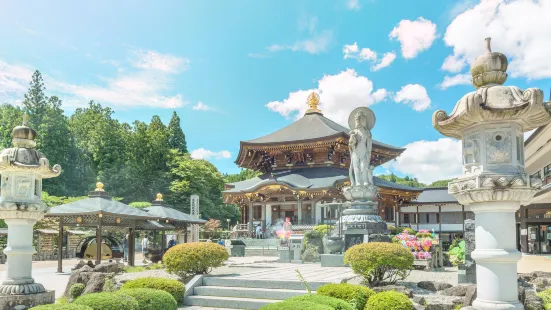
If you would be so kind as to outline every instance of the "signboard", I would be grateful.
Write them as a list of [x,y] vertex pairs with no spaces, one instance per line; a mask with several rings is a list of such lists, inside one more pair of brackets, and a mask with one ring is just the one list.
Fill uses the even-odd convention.
[[367,228],[366,223],[354,223],[350,224],[346,224],[346,230],[351,229],[355,229],[366,230]]
[[289,251],[290,250],[289,247],[277,247],[277,250],[280,251]]
[[521,229],[521,234],[522,236],[526,236],[528,232],[528,230],[526,229]]
[[[199,218],[199,196],[197,195],[191,195],[190,198],[190,214],[192,217]],[[199,226],[198,224],[195,224],[191,225],[191,241],[194,242],[198,242],[199,240]]]
[[347,234],[349,235],[345,235],[345,250],[346,250],[355,245],[363,243],[364,239],[364,235],[362,234]]

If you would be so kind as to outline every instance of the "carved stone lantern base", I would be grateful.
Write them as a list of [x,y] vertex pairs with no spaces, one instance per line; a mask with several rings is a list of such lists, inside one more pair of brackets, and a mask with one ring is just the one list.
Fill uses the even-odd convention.
[[55,303],[55,291],[44,291],[44,292],[27,295],[23,294],[13,295],[0,295],[0,309],[7,310],[22,310],[31,308],[36,306]]

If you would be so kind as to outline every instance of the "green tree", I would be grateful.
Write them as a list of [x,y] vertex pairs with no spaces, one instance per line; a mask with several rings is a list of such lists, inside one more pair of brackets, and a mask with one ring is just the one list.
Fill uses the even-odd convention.
[[224,179],[222,175],[213,164],[205,160],[195,160],[191,158],[189,154],[184,154],[173,149],[170,153],[170,173],[172,181],[170,188],[170,192],[167,198],[170,204],[184,212],[189,213],[189,196],[196,193],[200,198],[200,212],[203,218],[207,219],[212,218],[224,221],[228,219],[235,221],[239,218],[239,212],[234,205],[223,204],[221,193],[224,183]]
[[24,95],[23,106],[24,110],[29,116],[29,124],[32,128],[36,129],[42,122],[44,116],[48,107],[48,99],[45,93],[45,88],[42,76],[40,72],[37,70],[33,73],[28,92]]
[[20,108],[7,104],[2,104],[0,107],[0,148],[2,149],[12,147],[12,138],[11,133],[13,128],[17,126],[21,125],[23,112]]
[[449,179],[447,180],[441,180],[435,181],[428,186],[429,187],[447,187],[449,182],[453,181],[453,179]]
[[250,179],[258,176],[261,175],[261,172],[256,171],[248,169],[241,169],[240,173],[234,174],[224,174],[224,182],[227,183],[233,183]]
[[168,142],[171,149],[175,149],[183,153],[188,153],[187,145],[185,137],[180,125],[180,119],[176,112],[174,111],[169,124],[168,127],[169,138]]
[[395,175],[393,173],[389,175],[378,175],[377,177],[385,180],[393,182],[399,184],[414,187],[424,188],[428,186],[427,185],[418,181],[417,178],[412,178],[408,176],[403,177],[399,177]]

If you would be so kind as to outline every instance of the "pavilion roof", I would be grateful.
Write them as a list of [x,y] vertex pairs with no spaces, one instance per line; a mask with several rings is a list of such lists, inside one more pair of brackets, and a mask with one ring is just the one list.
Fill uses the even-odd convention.
[[[313,190],[333,187],[339,182],[347,181],[349,177],[349,170],[340,168],[328,167],[318,167],[314,168],[303,168],[283,171],[279,172],[267,173],[263,175],[243,181],[226,184],[230,188],[222,192],[227,194],[236,193],[252,192],[262,186],[273,184],[283,184],[288,186],[293,189],[302,190]],[[376,186],[399,190],[418,192],[422,191],[423,189],[395,183],[376,177],[372,178]]]
[[91,197],[50,208],[48,215],[46,216],[51,216],[55,217],[75,215],[98,214],[100,213],[108,215],[138,219],[156,219],[158,217],[149,213],[129,206],[123,203],[106,198],[100,197]]
[[185,222],[195,224],[202,224],[206,223],[206,220],[195,218],[190,215],[165,205],[153,205],[149,207],[143,209],[147,211],[147,213],[163,219],[166,219],[174,221]]
[[[241,142],[244,144],[268,144],[300,142],[340,136],[344,136],[348,137],[350,129],[343,126],[327,118],[318,112],[314,112],[310,113],[307,113],[301,118],[295,122],[279,130],[264,136],[254,139]],[[401,151],[406,150],[403,148],[397,147],[374,140],[373,141],[373,145],[392,150]]]
[[159,222],[151,220],[144,220],[146,221],[142,221],[137,224],[136,229],[141,230],[174,230],[175,228],[173,225],[166,223]]
[[434,188],[424,188],[423,190],[416,200],[410,202],[408,205],[423,205],[444,204],[459,204],[458,200],[452,195],[448,191],[448,187],[436,187]]

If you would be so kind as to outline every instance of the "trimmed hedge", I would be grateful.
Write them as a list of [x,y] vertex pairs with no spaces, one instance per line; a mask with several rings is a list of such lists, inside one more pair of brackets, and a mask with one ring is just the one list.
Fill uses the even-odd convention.
[[541,298],[542,298],[544,305],[544,309],[547,310],[551,310],[551,289],[550,289],[543,291],[536,294]]
[[229,253],[224,247],[216,243],[195,242],[193,243],[185,243],[174,246],[167,251],[163,257],[163,261],[168,272],[175,274],[183,278],[198,274],[206,274],[210,272],[212,268],[222,266],[225,261],[229,258]]
[[170,279],[149,277],[147,278],[141,278],[129,281],[123,284],[121,290],[129,289],[146,288],[161,290],[168,292],[176,301],[179,305],[183,300],[185,292],[185,285],[179,281]]
[[139,310],[139,305],[135,298],[125,294],[118,292],[110,293],[102,292],[100,293],[96,293],[88,294],[81,296],[74,301],[71,305],[81,305],[88,306],[94,310]]
[[369,299],[364,310],[413,310],[414,308],[413,304],[405,294],[394,291],[387,291],[376,294]]
[[327,284],[320,287],[316,290],[316,294],[332,297],[345,301],[352,305],[357,310],[363,310],[369,298],[375,294],[374,291],[366,287],[359,285],[355,285],[344,283],[339,284]]
[[49,304],[47,305],[42,305],[31,308],[28,310],[94,310],[93,308],[86,306],[82,305],[66,304]]
[[360,276],[371,286],[393,284],[398,280],[405,279],[413,268],[414,257],[409,249],[404,247],[400,244],[379,242],[371,242],[355,245],[347,250],[344,257],[344,263],[349,264],[353,271]]
[[82,295],[85,289],[85,285],[81,283],[75,283],[77,284],[73,284],[70,288],[69,295],[70,298],[75,299]]
[[139,305],[138,310],[156,310],[160,309],[167,310],[177,310],[178,306],[177,302],[171,294],[165,291],[156,289],[142,288],[136,289],[125,289],[121,291],[123,294],[131,296],[136,299]]

